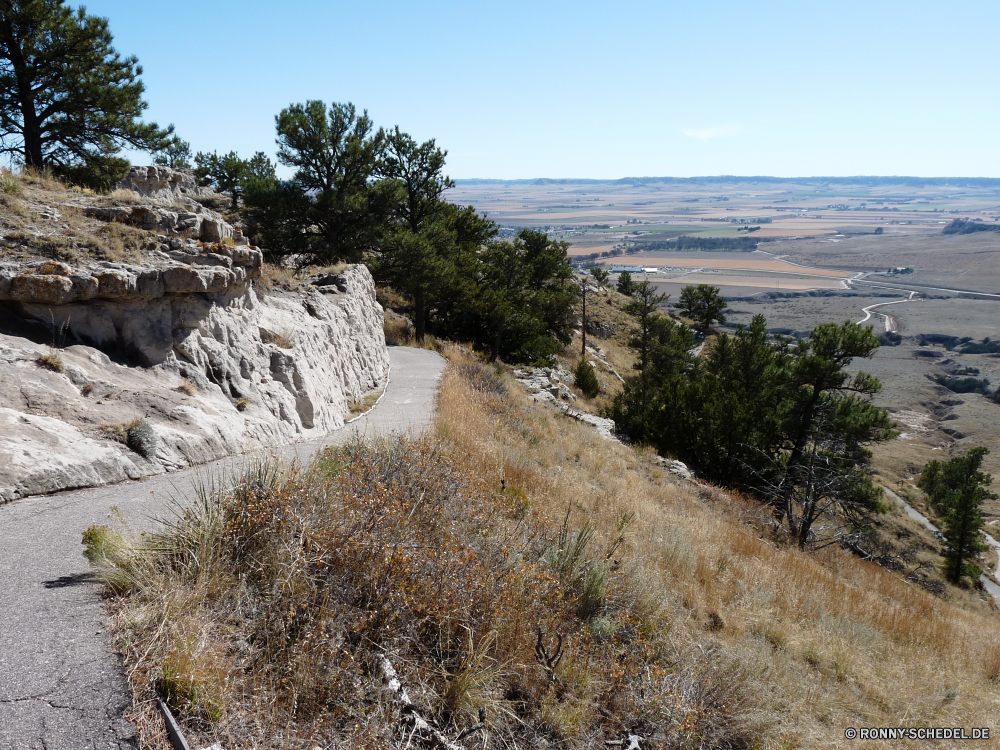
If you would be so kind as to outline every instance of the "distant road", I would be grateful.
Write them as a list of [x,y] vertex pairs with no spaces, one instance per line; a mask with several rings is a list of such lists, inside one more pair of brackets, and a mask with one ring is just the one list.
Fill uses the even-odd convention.
[[921,285],[909,284],[895,284],[880,282],[874,282],[863,279],[850,279],[846,281],[852,286],[860,284],[900,291],[903,292],[916,291],[920,293],[935,292],[943,292],[953,294],[967,295],[985,299],[997,300],[1000,301],[1000,294],[979,292],[968,290],[944,288],[939,288]]
[[[168,498],[187,495],[199,477],[227,475],[239,469],[247,457],[238,456],[137,482],[24,499],[0,507],[0,749],[5,750],[117,750],[136,748],[132,729],[120,717],[132,701],[118,658],[113,652],[98,585],[82,552],[81,532],[93,523],[109,523],[115,505],[135,527],[150,527],[150,517],[162,511]],[[275,451],[284,457],[307,460],[322,446],[340,444],[358,436],[424,432],[432,422],[436,392],[446,362],[440,355],[427,350],[393,347],[390,351],[390,383],[378,405],[355,422],[316,441],[285,446]]]

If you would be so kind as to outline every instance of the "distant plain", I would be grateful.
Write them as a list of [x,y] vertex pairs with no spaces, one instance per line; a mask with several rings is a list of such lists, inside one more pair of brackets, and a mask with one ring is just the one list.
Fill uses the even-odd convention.
[[[921,346],[920,334],[1000,339],[1000,231],[984,231],[963,235],[942,235],[942,228],[955,218],[980,219],[986,224],[1000,224],[1000,188],[973,185],[845,184],[748,181],[727,183],[565,183],[540,180],[538,184],[462,182],[448,195],[452,201],[473,206],[507,229],[536,228],[570,244],[569,253],[575,257],[679,237],[746,237],[740,226],[759,226],[757,252],[645,251],[598,260],[607,266],[622,265],[665,269],[647,277],[675,303],[683,286],[701,283],[715,284],[730,301],[729,330],[761,313],[773,332],[801,337],[821,322],[862,321],[865,307],[915,297],[910,301],[874,309],[867,323],[883,334],[887,324],[903,337],[899,346],[882,346],[873,358],[854,365],[879,377],[885,387],[875,400],[900,420],[901,437],[876,449],[877,464],[886,482],[912,482],[925,461],[959,454],[977,444],[991,449],[985,468],[1000,479],[1000,405],[978,393],[956,394],[934,381],[935,376],[975,371],[1000,390],[1000,355],[958,353],[937,344]],[[1000,502],[987,508],[992,517],[1000,517]]]

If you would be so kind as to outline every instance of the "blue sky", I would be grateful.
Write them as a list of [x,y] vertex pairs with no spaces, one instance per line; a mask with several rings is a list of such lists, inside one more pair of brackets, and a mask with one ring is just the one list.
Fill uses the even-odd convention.
[[354,102],[382,126],[397,125],[420,140],[432,137],[449,152],[447,173],[456,178],[679,176],[730,174],[791,176],[840,175],[1000,176],[1000,99],[995,92],[1000,59],[1000,2],[961,2],[600,2],[312,2],[96,0],[87,4],[88,12],[109,17],[119,52],[137,55],[145,70],[149,119],[173,123],[194,150],[274,153],[274,115],[288,104],[313,99]]

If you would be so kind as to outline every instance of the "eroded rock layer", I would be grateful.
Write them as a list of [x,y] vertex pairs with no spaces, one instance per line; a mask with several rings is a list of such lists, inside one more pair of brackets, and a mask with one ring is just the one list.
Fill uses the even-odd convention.
[[254,248],[222,243],[208,247],[179,246],[160,253],[159,262],[141,267],[118,263],[92,263],[83,268],[49,261],[0,268],[0,502],[28,495],[112,482],[180,468],[250,449],[318,435],[343,425],[349,403],[382,385],[389,365],[380,310],[370,273],[361,265],[324,277],[303,291],[265,296],[255,281],[260,275],[260,253]]

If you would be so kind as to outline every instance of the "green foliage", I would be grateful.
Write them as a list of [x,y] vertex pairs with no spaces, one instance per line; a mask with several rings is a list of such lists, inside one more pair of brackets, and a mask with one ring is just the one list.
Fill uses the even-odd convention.
[[[385,136],[379,171],[383,179],[376,190],[388,211],[382,240],[374,257],[372,269],[377,277],[410,294],[414,301],[414,327],[417,340],[424,340],[427,312],[433,295],[441,280],[455,274],[458,234],[453,224],[456,209],[443,200],[444,191],[454,185],[443,172],[447,152],[437,148],[433,139],[419,144],[397,127]],[[478,227],[480,244],[495,231],[484,222]]]
[[719,295],[719,288],[705,284],[700,284],[696,286],[687,286],[682,289],[678,308],[688,317],[694,321],[696,329],[704,335],[713,322],[726,323],[726,317],[722,312],[726,306],[726,300]]
[[985,501],[998,499],[996,495],[985,488],[992,483],[992,477],[987,473],[981,471],[983,460],[989,452],[985,447],[976,447],[946,462],[930,461],[922,470],[918,485],[927,495],[932,506],[945,517],[943,523],[945,570],[950,580],[956,583],[964,576],[977,579],[980,571],[970,562],[976,553],[988,548],[981,542],[981,531],[983,527],[982,506]]
[[874,234],[879,235],[883,234],[885,232],[884,231],[883,227],[878,227],[874,230]]
[[623,270],[619,275],[616,288],[619,293],[627,296],[631,296],[633,292],[634,286],[629,272]]
[[144,151],[162,148],[172,131],[138,121],[147,105],[142,98],[144,87],[138,76],[143,72],[135,56],[123,57],[113,48],[107,19],[87,15],[83,6],[75,10],[59,0],[6,0],[2,4],[0,31],[0,132],[3,136],[1,152],[15,155],[26,165],[38,168],[48,165],[64,167],[101,163],[127,145]]
[[353,105],[310,101],[285,108],[276,118],[280,162],[297,170],[290,181],[276,180],[271,172],[244,180],[244,217],[249,235],[272,261],[295,254],[303,265],[366,261],[378,285],[390,285],[411,300],[415,339],[422,340],[427,332],[467,341],[488,350],[492,361],[499,357],[518,362],[546,361],[570,341],[573,327],[573,288],[568,282],[572,275],[565,243],[550,241],[544,233],[525,231],[510,242],[495,242],[496,225],[470,207],[459,207],[444,200],[444,192],[454,184],[444,173],[446,153],[432,139],[420,144],[398,128],[376,131],[366,112],[359,115]]
[[935,382],[956,393],[968,393],[973,392],[980,393],[984,395],[988,392],[990,381],[984,378],[964,377],[952,377],[939,373],[934,377]]
[[785,340],[770,341],[764,316],[757,315],[748,327],[739,327],[735,335],[720,334],[706,357],[695,360],[689,352],[694,340],[689,330],[666,319],[653,317],[648,338],[637,334],[630,344],[639,354],[638,375],[628,380],[609,413],[619,430],[634,440],[654,445],[661,454],[675,455],[711,481],[749,491],[773,503],[801,547],[814,540],[814,525],[820,518],[839,519],[856,528],[868,515],[882,510],[880,490],[871,482],[869,443],[885,441],[895,435],[888,413],[869,402],[882,386],[865,372],[851,376],[844,370],[855,357],[870,357],[879,344],[869,329],[850,323],[821,325],[794,346]]
[[673,251],[693,250],[708,251],[733,251],[750,252],[756,249],[761,240],[747,236],[727,237],[711,237],[683,235],[674,240],[653,240],[637,242],[634,247],[646,251],[662,250]]
[[251,180],[275,181],[275,166],[263,152],[257,152],[249,159],[242,159],[235,151],[219,156],[217,152],[208,153],[198,152],[194,158],[196,166],[194,170],[195,175],[201,185],[211,185],[220,191],[229,192]]
[[130,168],[129,160],[119,157],[113,157],[95,156],[87,161],[68,165],[59,165],[53,168],[53,173],[70,184],[92,189],[97,192],[106,193],[112,191],[117,183],[128,175]]
[[592,277],[593,277],[597,284],[603,287],[608,282],[609,274],[607,270],[600,266],[595,266],[588,269]]
[[592,365],[584,359],[581,359],[575,369],[574,376],[574,384],[583,392],[586,397],[591,399],[595,397],[600,393],[601,387]]
[[153,152],[155,164],[179,169],[184,168],[190,168],[192,156],[189,143],[181,139],[175,134],[158,149]]
[[976,220],[960,219],[956,218],[942,229],[942,234],[948,235],[957,234],[968,234],[983,231],[1000,231],[1000,225],[983,223],[981,220]]
[[478,283],[474,289],[474,296],[467,300],[468,323],[475,326],[473,340],[489,349],[491,362],[499,357],[521,362],[539,362],[547,360],[571,340],[573,322],[574,288],[566,282],[573,276],[566,250],[567,244],[549,239],[544,233],[524,230],[512,241],[490,242],[479,256]]
[[279,162],[296,170],[292,180],[280,181],[259,171],[243,186],[249,235],[264,248],[269,258],[276,261],[288,255],[299,255],[306,264],[328,265],[341,261],[359,262],[364,254],[375,250],[388,220],[390,205],[398,195],[396,184],[380,184],[374,180],[387,138],[382,130],[373,133],[373,124],[366,112],[358,115],[352,104],[331,104],[328,111],[323,101],[309,101],[284,108],[276,117]]
[[893,332],[885,332],[876,336],[881,346],[899,346],[902,342],[902,337],[900,334]]

